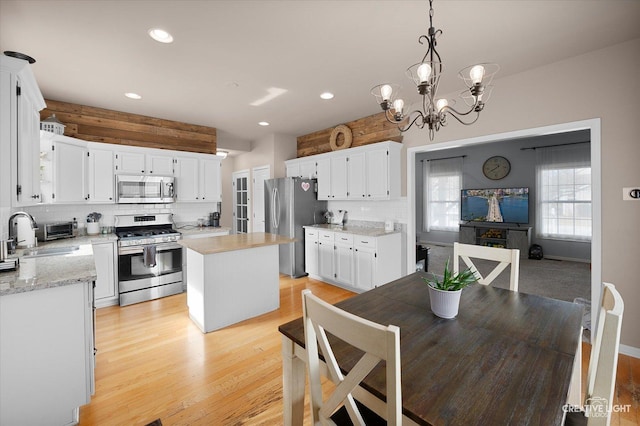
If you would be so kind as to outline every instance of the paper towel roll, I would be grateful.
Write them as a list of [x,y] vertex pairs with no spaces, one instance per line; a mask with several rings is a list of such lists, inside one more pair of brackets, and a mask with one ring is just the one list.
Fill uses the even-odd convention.
[[27,217],[16,217],[16,224],[17,246],[20,247],[31,247],[35,245],[35,231],[31,225],[31,220]]

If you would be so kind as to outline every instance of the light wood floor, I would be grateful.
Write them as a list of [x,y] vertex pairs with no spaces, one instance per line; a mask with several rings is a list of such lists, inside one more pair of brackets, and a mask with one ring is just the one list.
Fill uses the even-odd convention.
[[[164,425],[282,425],[282,395],[281,342],[278,325],[301,316],[301,291],[306,287],[332,304],[349,297],[354,293],[307,278],[291,279],[283,277],[280,282],[281,302],[279,310],[212,333],[202,334],[188,317],[185,294],[178,295],[125,307],[111,307],[99,309],[96,315],[96,392],[90,404],[80,408],[80,425],[145,425],[159,417]],[[640,375],[640,360],[621,355],[619,363],[617,382],[617,404],[631,404],[631,412],[614,415],[611,425],[639,425]],[[588,364],[589,345],[584,345],[584,372]],[[309,424],[308,405],[304,424]]]

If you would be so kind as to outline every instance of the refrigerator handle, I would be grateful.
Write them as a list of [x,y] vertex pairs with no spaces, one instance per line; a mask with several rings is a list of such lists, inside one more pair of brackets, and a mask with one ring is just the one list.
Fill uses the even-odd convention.
[[280,216],[280,202],[279,198],[278,189],[276,186],[274,189],[274,204],[273,202],[275,212],[274,213],[274,225],[277,230],[279,228]]
[[276,210],[275,205],[276,199],[275,192],[276,194],[276,189],[274,186],[271,191],[271,228],[272,228],[271,232],[275,232],[276,225],[275,214]]

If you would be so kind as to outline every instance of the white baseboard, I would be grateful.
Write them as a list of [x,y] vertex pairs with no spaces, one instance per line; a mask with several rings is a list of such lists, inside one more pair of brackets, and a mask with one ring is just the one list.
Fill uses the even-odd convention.
[[591,263],[591,260],[587,259],[571,258],[570,257],[556,256],[551,255],[549,256],[545,255],[544,258],[545,259],[551,260],[568,261],[583,263]]
[[619,347],[619,353],[622,354],[636,358],[640,359],[640,348],[638,348],[626,345],[620,344]]

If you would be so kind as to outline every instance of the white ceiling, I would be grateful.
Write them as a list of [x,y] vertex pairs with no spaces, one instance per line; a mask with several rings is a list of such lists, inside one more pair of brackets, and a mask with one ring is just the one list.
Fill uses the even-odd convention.
[[[220,146],[231,149],[274,132],[298,136],[380,112],[368,90],[382,82],[398,82],[404,87],[404,97],[415,96],[403,70],[422,59],[425,48],[417,43],[418,36],[428,31],[428,1],[384,1],[328,0],[268,1],[86,0],[0,1],[0,50],[20,51],[38,60],[32,67],[45,98],[216,127]],[[501,67],[499,78],[628,40],[640,37],[640,0],[515,0],[481,1],[435,0],[434,27],[444,30],[437,43],[446,70],[439,93],[451,93],[463,89],[455,74],[463,67],[480,62],[498,62]],[[147,29],[158,26],[172,33],[176,41],[165,46],[147,37]],[[288,92],[258,107],[249,104],[265,96],[272,86]],[[132,91],[144,96],[139,102],[127,99],[122,94]],[[335,99],[326,102],[318,97],[323,90],[335,93]],[[259,127],[258,121],[270,121],[271,127]]]

